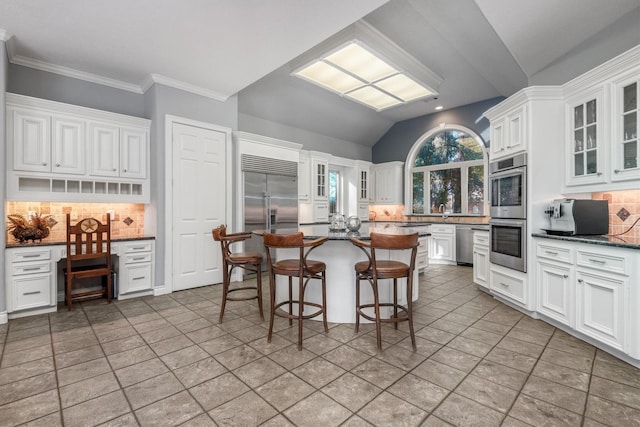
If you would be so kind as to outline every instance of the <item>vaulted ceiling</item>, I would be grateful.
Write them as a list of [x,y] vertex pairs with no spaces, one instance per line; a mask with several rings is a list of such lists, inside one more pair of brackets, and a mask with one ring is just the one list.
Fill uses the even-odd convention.
[[[396,122],[431,113],[438,104],[447,109],[498,96],[507,96],[528,85],[530,78],[640,6],[640,0],[324,0],[320,1],[280,0],[115,0],[88,3],[82,0],[1,0],[0,5],[0,39],[6,39],[11,62],[42,69],[141,93],[156,82],[176,87],[220,100],[239,94],[239,113],[356,143],[371,146]],[[442,78],[437,100],[427,99],[377,112],[291,76],[291,62],[327,38],[361,19],[372,26]]]

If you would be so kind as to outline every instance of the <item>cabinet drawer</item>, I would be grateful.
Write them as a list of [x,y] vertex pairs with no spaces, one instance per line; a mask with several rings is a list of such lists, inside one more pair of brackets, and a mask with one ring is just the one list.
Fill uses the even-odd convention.
[[50,266],[51,262],[43,262],[39,263],[19,264],[12,264],[12,275],[16,276],[21,275],[42,273],[46,273],[50,272],[51,268]]
[[453,226],[447,225],[439,225],[433,224],[430,226],[430,230],[432,233],[447,234],[453,234],[454,228]]
[[428,257],[426,253],[422,254],[418,254],[416,258],[416,262],[415,267],[416,269],[420,270],[428,266]]
[[15,296],[15,305],[14,310],[19,310],[39,307],[51,305],[51,274],[45,274],[35,276],[37,277],[27,276],[21,277],[14,279],[13,283]]
[[125,263],[127,264],[131,264],[147,262],[151,262],[152,258],[151,253],[147,252],[147,253],[134,254],[126,255],[125,259]]
[[622,256],[617,256],[578,250],[577,253],[577,265],[606,271],[611,273],[627,275],[626,257]]
[[120,283],[120,293],[124,294],[152,289],[152,277],[151,264],[135,264],[126,268],[125,279],[126,283]]
[[489,233],[487,232],[474,232],[473,235],[473,244],[488,246],[489,244]]
[[555,261],[560,262],[571,264],[573,263],[573,250],[569,248],[560,247],[538,243],[536,247],[536,253],[538,257],[550,259]]
[[417,250],[418,254],[427,254],[428,252],[428,238],[426,237],[418,238],[419,246]]
[[491,270],[491,282],[490,287],[492,291],[503,295],[521,303],[526,305],[525,296],[525,284],[523,280],[515,277],[509,276],[498,271]]
[[145,241],[147,242],[128,243],[124,245],[124,253],[128,254],[142,252],[150,252],[152,249],[152,242],[151,242]]
[[51,256],[51,253],[49,249],[40,249],[38,250],[13,252],[11,260],[14,262],[37,261],[42,260],[49,260]]

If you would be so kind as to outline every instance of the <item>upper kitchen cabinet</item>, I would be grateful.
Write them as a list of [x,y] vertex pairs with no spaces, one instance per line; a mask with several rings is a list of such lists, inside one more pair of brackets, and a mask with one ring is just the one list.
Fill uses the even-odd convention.
[[7,133],[7,195],[9,200],[33,200],[147,203],[150,198],[148,169],[150,120],[9,93],[6,95]]
[[310,157],[308,152],[301,150],[298,165],[298,198],[300,202],[308,202],[310,198],[311,189],[310,180]]
[[490,133],[491,142],[490,151],[492,160],[515,154],[527,150],[527,105],[518,104],[510,107],[507,110],[499,112],[497,116],[488,117],[491,122]]
[[638,102],[640,91],[640,72],[636,71],[623,76],[614,82],[612,94],[613,106],[613,129],[612,150],[613,168],[612,181],[620,181],[631,180],[640,178],[639,132],[640,126],[640,116]]
[[313,194],[313,201],[328,201],[329,193],[329,162],[331,155],[324,153],[312,151],[310,152],[311,168],[311,182]]
[[375,176],[375,191],[374,204],[380,204],[398,205],[403,203],[402,183],[403,171],[403,162],[394,161],[390,162],[377,164],[372,165],[371,170]]
[[566,182],[568,186],[576,185],[602,183],[606,181],[605,170],[605,141],[606,122],[605,117],[609,102],[608,87],[600,86],[593,89],[582,92],[568,99],[565,103],[567,130],[566,157],[568,161],[566,167]]
[[357,180],[357,196],[358,202],[364,202],[368,203],[370,199],[370,169],[371,163],[363,161],[356,161],[355,165]]
[[121,127],[109,123],[89,122],[89,130],[91,167],[90,174],[94,176],[117,177],[144,179],[147,175],[147,146],[148,132],[145,128]]
[[61,115],[25,109],[15,108],[8,112],[12,119],[13,133],[7,136],[13,141],[13,165],[15,170],[38,172],[45,172],[69,174],[83,174],[85,169],[84,154],[85,127],[82,121]]
[[565,99],[565,139],[566,143],[565,156],[565,192],[586,192],[620,190],[637,188],[640,171],[638,148],[638,85],[640,81],[640,45],[603,64],[567,83],[563,88]]

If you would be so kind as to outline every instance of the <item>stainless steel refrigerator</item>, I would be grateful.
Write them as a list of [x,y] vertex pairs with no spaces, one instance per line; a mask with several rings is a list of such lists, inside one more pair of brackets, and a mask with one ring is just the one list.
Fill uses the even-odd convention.
[[[292,233],[298,231],[298,192],[297,177],[263,173],[250,172],[244,171],[244,231],[264,230],[272,232]],[[258,236],[254,236],[245,242],[245,251],[251,251],[264,253],[263,240]],[[266,270],[266,255],[263,264],[263,270]]]

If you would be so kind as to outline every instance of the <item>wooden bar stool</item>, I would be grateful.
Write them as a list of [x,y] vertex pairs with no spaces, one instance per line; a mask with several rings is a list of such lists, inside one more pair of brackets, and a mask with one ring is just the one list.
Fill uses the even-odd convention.
[[[382,352],[381,331],[381,323],[394,323],[395,329],[400,321],[408,321],[413,350],[417,350],[414,332],[412,310],[413,276],[418,245],[418,233],[403,235],[397,235],[378,233],[370,233],[370,242],[351,238],[352,243],[361,249],[367,255],[368,261],[359,262],[355,264],[356,280],[356,316],[355,331],[358,332],[360,316],[376,323],[377,343],[378,350]],[[393,302],[380,302],[378,280],[393,279]],[[400,261],[381,259],[380,251],[389,251],[391,256],[391,251],[407,251],[411,251],[410,260],[408,264]],[[374,299],[373,303],[362,304],[360,300],[360,283],[363,279],[368,281],[372,287]],[[398,303],[398,278],[406,278],[407,303],[406,307]],[[380,307],[393,307],[393,315],[389,318],[381,318]],[[364,313],[364,308],[374,308],[374,317]],[[404,312],[406,316],[398,316],[399,311]]]
[[[312,240],[304,241],[302,232],[293,234],[283,235],[264,233],[264,245],[266,250],[270,276],[269,278],[271,305],[270,322],[267,342],[271,342],[275,315],[289,319],[289,324],[292,325],[293,318],[298,320],[298,350],[302,350],[302,334],[303,320],[323,315],[324,330],[328,333],[328,327],[326,309],[326,263],[319,261],[309,260],[308,256],[311,251],[329,239],[325,237]],[[304,300],[305,290],[310,279],[317,279],[321,281],[322,300],[321,304]],[[276,304],[276,275],[288,276],[288,299]],[[272,250],[285,249],[285,248],[298,249],[299,257],[294,259],[285,259],[276,261]],[[298,277],[298,297],[294,300],[293,293],[293,277]],[[304,316],[304,307],[314,307],[319,309]],[[288,313],[276,309],[288,305]],[[297,314],[293,310],[293,304],[297,305]]]
[[[233,253],[230,248],[233,243],[241,242],[250,238],[252,233],[248,232],[226,234],[226,225],[222,225],[212,230],[213,240],[221,242],[221,249],[223,265],[223,284],[222,301],[219,319],[219,323],[222,323],[227,300],[232,301],[242,301],[254,299],[258,300],[259,311],[262,320],[264,321],[262,295],[262,287],[261,266],[263,258],[261,254],[256,252],[245,252]],[[248,271],[256,273],[256,277],[257,282],[256,286],[237,286],[233,288],[230,287],[231,274],[235,268],[242,268]],[[256,295],[231,295],[236,292],[249,290],[256,290]]]

